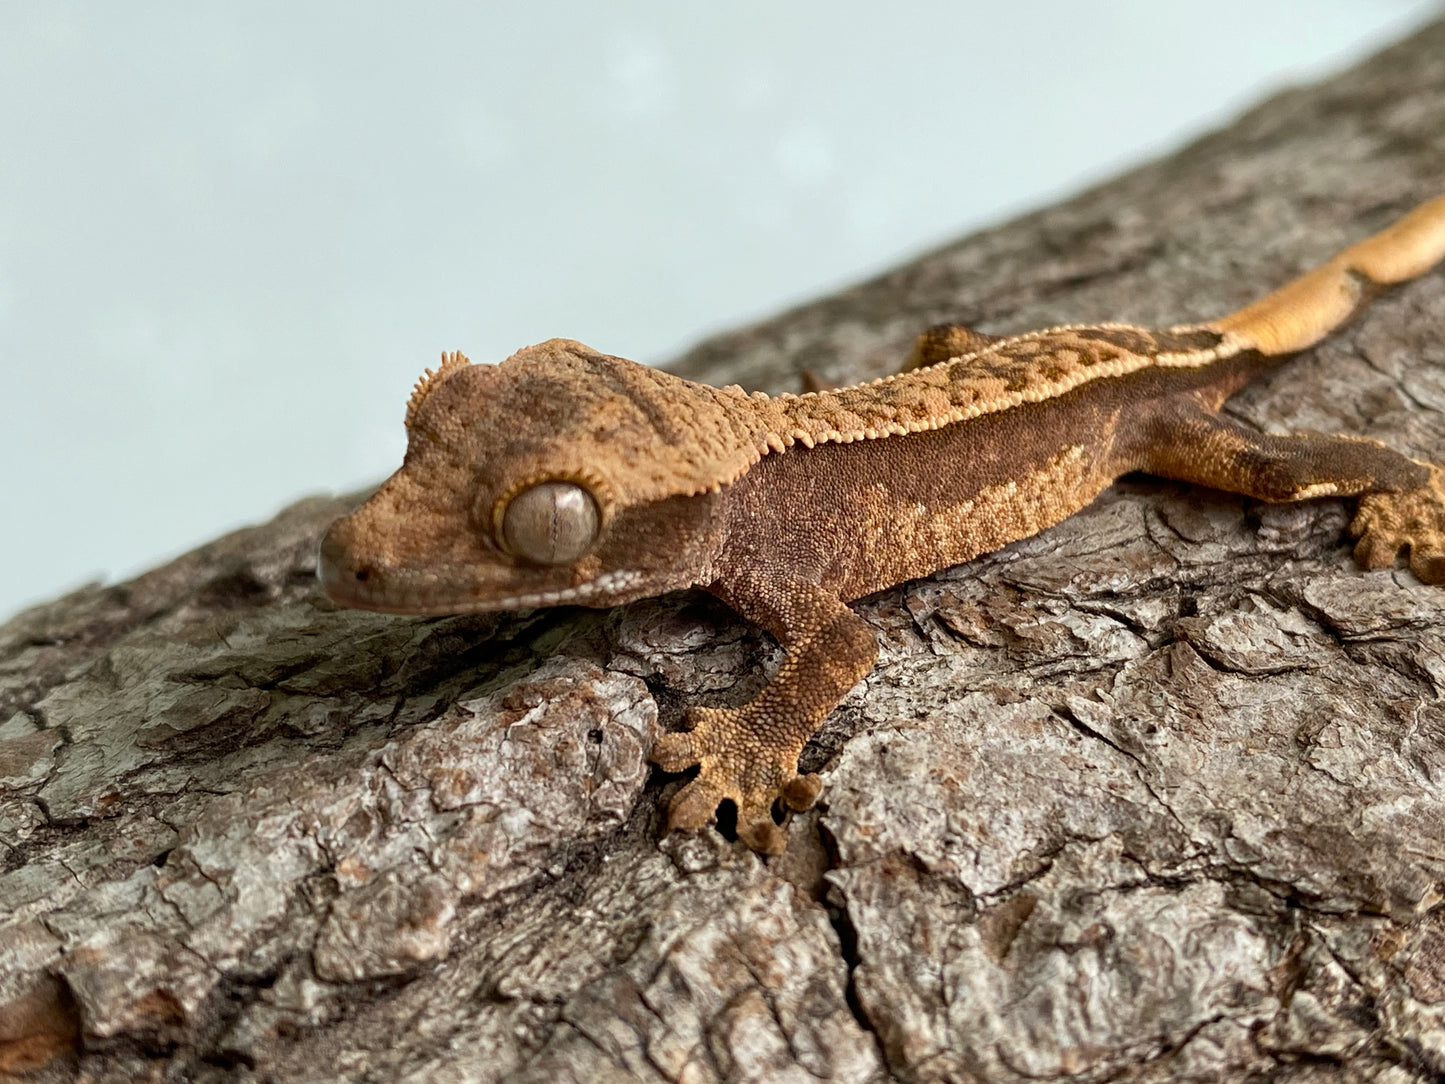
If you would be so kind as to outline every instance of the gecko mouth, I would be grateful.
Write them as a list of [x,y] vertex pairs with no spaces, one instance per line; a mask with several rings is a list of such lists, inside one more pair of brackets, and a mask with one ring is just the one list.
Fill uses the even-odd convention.
[[600,599],[613,600],[618,594],[640,585],[644,578],[642,572],[631,570],[611,571],[579,585],[529,591],[510,591],[480,570],[465,566],[439,570],[422,570],[397,567],[381,568],[353,561],[328,533],[319,546],[317,573],[324,592],[333,602],[348,607],[393,614],[422,616],[536,608],[569,604],[583,604]]
[[610,605],[618,594],[640,582],[642,574],[625,570],[605,574],[590,582],[573,587],[499,596],[472,595],[468,588],[458,582],[462,578],[434,577],[419,573],[408,575],[395,571],[389,573],[385,584],[328,580],[323,569],[322,582],[324,591],[331,600],[343,606],[390,614],[422,616],[540,608],[568,604],[584,604],[604,597]]

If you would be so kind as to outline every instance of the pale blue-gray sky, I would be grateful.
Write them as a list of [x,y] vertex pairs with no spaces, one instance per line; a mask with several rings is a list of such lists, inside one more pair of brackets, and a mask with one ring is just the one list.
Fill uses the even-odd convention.
[[376,481],[400,461],[402,407],[413,379],[446,348],[494,361],[527,342],[564,334],[640,360],[660,361],[702,334],[862,276],[960,231],[1049,200],[1220,122],[1271,88],[1342,65],[1439,10],[1424,0],[1037,0],[1015,4],[833,0],[705,5],[659,0],[457,3],[144,3],[9,0],[0,7],[0,367],[0,614],[95,576],[122,577],[306,493]]

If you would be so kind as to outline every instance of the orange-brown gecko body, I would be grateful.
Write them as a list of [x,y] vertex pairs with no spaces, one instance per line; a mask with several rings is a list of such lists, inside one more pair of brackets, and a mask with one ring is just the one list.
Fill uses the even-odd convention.
[[818,797],[820,780],[797,774],[797,757],[814,730],[876,660],[873,632],[846,602],[1025,538],[1082,508],[1117,477],[1137,469],[1278,502],[1330,495],[1358,497],[1356,556],[1369,567],[1386,567],[1407,547],[1411,568],[1425,582],[1445,583],[1445,471],[1355,437],[1263,436],[1217,416],[1219,405],[1252,376],[1320,340],[1382,287],[1422,274],[1445,256],[1445,196],[1262,300],[1220,320],[1156,332],[1121,324],[1068,326],[997,339],[951,324],[924,332],[905,371],[871,384],[776,398],[697,384],[561,339],[527,348],[497,366],[472,366],[455,353],[419,383],[406,412],[410,444],[403,465],[360,509],[331,526],[322,544],[320,571],[327,594],[342,604],[399,613],[432,614],[569,604],[605,606],[688,586],[704,586],[779,639],[786,651],[780,671],[754,699],[738,708],[693,708],[689,730],[664,736],[652,756],[667,771],[700,770],[672,801],[670,826],[689,828],[707,823],[723,799],[737,803],[739,834],[754,849],[776,854],[785,839],[772,814],[776,800],[804,809]]

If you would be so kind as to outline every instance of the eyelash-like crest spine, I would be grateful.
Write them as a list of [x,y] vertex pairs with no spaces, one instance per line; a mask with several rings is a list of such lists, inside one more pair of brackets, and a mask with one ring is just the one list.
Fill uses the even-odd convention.
[[408,430],[412,428],[416,415],[427,395],[450,373],[471,363],[461,351],[442,352],[440,366],[435,370],[428,367],[417,381],[407,404],[405,418],[405,425]]

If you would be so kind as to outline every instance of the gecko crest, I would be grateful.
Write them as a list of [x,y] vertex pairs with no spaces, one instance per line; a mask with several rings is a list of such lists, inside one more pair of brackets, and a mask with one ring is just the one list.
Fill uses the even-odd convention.
[[440,365],[435,371],[427,367],[416,383],[407,404],[404,423],[408,430],[412,429],[416,416],[427,396],[449,374],[470,364],[469,359],[459,351],[442,352]]

